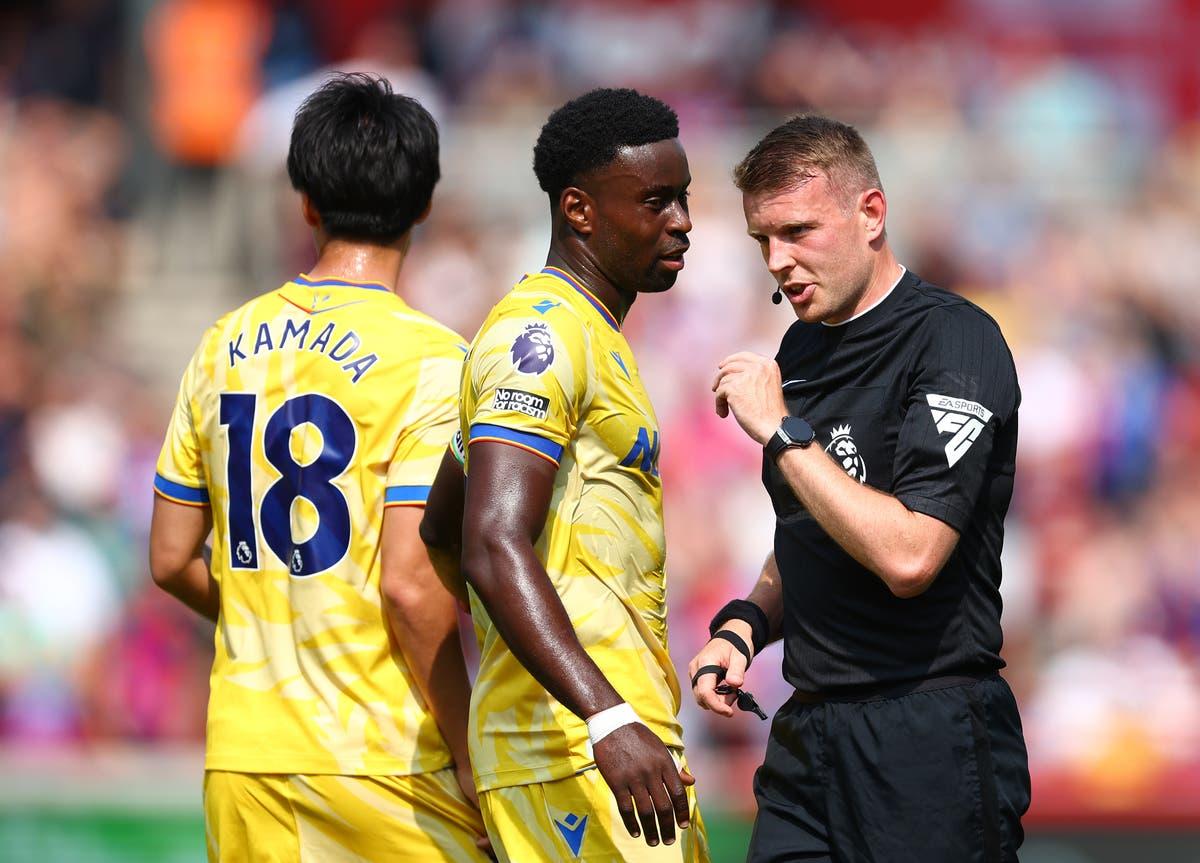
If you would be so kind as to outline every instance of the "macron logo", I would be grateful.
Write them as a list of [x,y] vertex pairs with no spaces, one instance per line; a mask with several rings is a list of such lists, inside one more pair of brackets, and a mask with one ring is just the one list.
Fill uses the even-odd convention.
[[926,395],[938,433],[943,434],[949,433],[953,436],[945,448],[949,466],[954,466],[967,452],[992,416],[992,412],[976,402],[935,394]]
[[581,817],[572,813],[561,820],[555,820],[554,822],[573,856],[578,858],[582,847],[582,843],[588,820],[588,816]]

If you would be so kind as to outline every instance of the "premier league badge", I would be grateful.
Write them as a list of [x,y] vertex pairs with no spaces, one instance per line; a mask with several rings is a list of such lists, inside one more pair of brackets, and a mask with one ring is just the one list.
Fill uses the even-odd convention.
[[832,455],[842,466],[851,478],[856,479],[861,483],[866,483],[866,465],[858,450],[857,446],[850,434],[851,428],[848,424],[834,428],[832,432],[832,440],[826,448],[826,452]]
[[547,324],[534,322],[526,325],[524,331],[515,339],[511,348],[512,361],[516,369],[522,374],[541,374],[554,362],[554,349],[552,339]]

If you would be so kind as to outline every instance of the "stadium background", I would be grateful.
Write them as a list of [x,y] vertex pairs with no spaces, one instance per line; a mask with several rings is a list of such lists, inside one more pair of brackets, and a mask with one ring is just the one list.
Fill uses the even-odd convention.
[[[859,124],[876,152],[891,207],[889,229],[905,265],[979,302],[1001,322],[1017,360],[1024,396],[1017,492],[1007,524],[1004,589],[1007,672],[1022,705],[1035,784],[1025,861],[1200,860],[1200,310],[1194,295],[1200,273],[1200,1],[1184,0],[913,0],[909,2],[563,2],[322,0],[25,0],[0,8],[0,626],[0,859],[48,861],[180,861],[201,859],[200,754],[212,631],[151,585],[145,562],[152,470],[178,377],[202,329],[224,310],[308,267],[313,252],[282,170],[292,111],[329,68],[377,71],[432,108],[443,126],[443,180],[403,273],[405,298],[470,336],[495,298],[546,253],[547,207],[530,171],[531,145],[549,108],[595,84],[640,86],[677,107],[693,171],[693,250],[674,290],[638,302],[627,329],[663,426],[673,655],[682,668],[701,642],[711,611],[750,582],[771,540],[771,515],[757,479],[759,454],[733,426],[714,417],[708,386],[716,361],[738,348],[772,353],[791,313],[768,302],[772,285],[745,230],[728,171],[760,133],[788,114],[814,108]],[[746,715],[718,722],[686,701],[682,718],[719,861],[740,859],[766,725]],[[757,662],[748,684],[770,710],[787,696],[775,651]]]

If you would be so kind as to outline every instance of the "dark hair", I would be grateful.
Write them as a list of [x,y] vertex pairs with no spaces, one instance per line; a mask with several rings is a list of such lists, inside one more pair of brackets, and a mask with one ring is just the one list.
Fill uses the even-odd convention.
[[874,159],[869,148],[858,131],[849,125],[818,115],[802,115],[793,118],[774,129],[761,139],[736,167],[733,174],[735,184],[743,193],[778,192],[800,186],[820,173],[826,176],[833,192],[849,205],[851,197],[869,189],[882,187]]
[[534,149],[534,171],[541,188],[555,201],[563,189],[573,184],[582,174],[611,162],[621,147],[642,145],[679,137],[678,119],[674,111],[662,101],[630,89],[601,88],[590,91],[564,104],[552,113],[542,128]]
[[331,236],[390,244],[410,229],[428,206],[440,174],[438,128],[432,117],[415,99],[394,93],[388,80],[359,72],[334,75],[304,101],[296,114],[287,161],[288,175],[294,188],[310,196],[325,229]]

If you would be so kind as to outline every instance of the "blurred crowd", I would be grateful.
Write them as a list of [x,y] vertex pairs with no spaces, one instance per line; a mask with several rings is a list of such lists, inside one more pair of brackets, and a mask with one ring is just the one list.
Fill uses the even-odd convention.
[[[680,670],[703,641],[710,613],[749,586],[770,546],[773,526],[753,444],[713,412],[709,384],[718,360],[737,349],[773,353],[791,312],[768,301],[773,286],[744,225],[729,169],[763,131],[790,114],[814,109],[857,124],[875,151],[890,205],[888,228],[904,265],[984,306],[1000,323],[1016,356],[1023,396],[1016,494],[1007,524],[1004,592],[1007,675],[1020,697],[1034,772],[1059,771],[1121,803],[1182,766],[1200,773],[1200,365],[1200,130],[1199,1],[1146,0],[1132,16],[1126,3],[1018,2],[931,0],[915,3],[568,2],[317,0],[59,0],[8,3],[0,13],[0,493],[0,741],[19,744],[202,740],[212,631],[150,585],[145,560],[153,467],[180,371],[207,321],[311,265],[312,249],[282,169],[293,110],[330,69],[374,70],[429,106],[443,127],[443,181],[402,275],[406,299],[471,337],[487,309],[523,272],[541,267],[547,243],[546,203],[529,169],[533,139],[549,108],[594,85],[636,85],[677,108],[694,178],[692,252],[674,290],[638,301],[626,327],[663,428],[672,646]],[[746,715],[725,723],[697,710],[684,695],[685,734],[693,748],[752,770],[766,727]],[[771,708],[787,698],[775,652],[757,662],[747,684]]]

